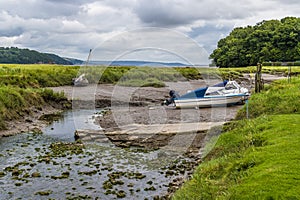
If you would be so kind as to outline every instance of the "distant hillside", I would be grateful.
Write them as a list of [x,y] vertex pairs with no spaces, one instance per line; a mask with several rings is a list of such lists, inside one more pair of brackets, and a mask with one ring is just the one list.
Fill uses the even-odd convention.
[[90,60],[89,65],[102,65],[119,66],[149,66],[158,67],[169,66],[167,67],[187,66],[187,65],[182,63],[176,62],[162,62],[144,61],[91,61]]
[[25,64],[46,63],[60,64],[65,65],[70,65],[74,64],[72,62],[58,56],[58,55],[46,53],[41,53],[37,51],[33,50],[25,49],[20,49],[16,47],[0,47],[0,63],[6,63]]
[[[0,47],[0,63],[24,64],[31,64],[40,63],[51,64],[74,65],[85,65],[86,61],[81,60],[73,58],[61,57],[55,54],[43,53],[34,50],[26,49],[22,49],[15,47]],[[119,60],[121,61],[89,61],[88,65],[94,65],[117,66],[139,66],[160,67],[176,67],[187,66],[187,64],[176,62],[164,62],[142,61],[125,61]]]
[[84,61],[78,59],[72,58],[71,58],[64,57],[62,58],[70,62],[74,65],[80,65],[84,64]]

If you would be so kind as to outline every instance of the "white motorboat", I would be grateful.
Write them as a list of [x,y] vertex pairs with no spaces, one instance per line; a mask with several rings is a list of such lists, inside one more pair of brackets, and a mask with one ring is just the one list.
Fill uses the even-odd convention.
[[214,85],[215,86],[200,88],[195,90],[187,93],[174,99],[174,103],[177,108],[181,108],[202,107],[206,107],[223,106],[232,105],[244,102],[248,97],[249,93],[248,89],[240,86],[236,81],[224,81],[224,82]]

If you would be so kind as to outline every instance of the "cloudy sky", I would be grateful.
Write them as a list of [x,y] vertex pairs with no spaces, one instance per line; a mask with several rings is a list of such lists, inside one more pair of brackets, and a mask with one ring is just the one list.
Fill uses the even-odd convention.
[[95,59],[110,60],[138,59],[143,60],[170,61],[184,61],[192,63],[206,62],[201,58],[207,57],[216,46],[219,39],[225,37],[235,27],[253,25],[263,20],[278,19],[288,16],[299,17],[300,5],[298,0],[204,0],[72,0],[0,0],[0,46],[14,46],[22,48],[28,48],[43,52],[55,53],[61,56],[86,60],[90,48],[95,50],[93,55]]

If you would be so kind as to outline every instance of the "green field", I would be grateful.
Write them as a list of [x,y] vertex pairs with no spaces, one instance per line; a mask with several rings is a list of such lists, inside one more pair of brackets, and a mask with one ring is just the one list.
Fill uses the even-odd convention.
[[72,78],[84,73],[86,74],[86,76],[90,83],[109,83],[130,86],[144,86],[164,87],[164,81],[172,81],[196,79],[200,79],[201,76],[198,70],[194,68],[161,68],[139,67],[116,67],[112,66],[108,67],[103,66],[87,67],[71,66],[49,65],[46,64],[42,65],[36,65],[4,64],[0,64],[0,85],[15,85],[19,87],[45,87],[67,85],[72,85]]
[[73,66],[45,65],[32,65],[8,64],[0,64],[0,85],[10,85],[19,87],[24,88],[35,88],[55,86],[66,85],[72,85],[72,78],[76,76],[78,71],[79,67]]
[[[19,87],[25,88],[29,87],[34,88],[67,85],[72,85],[72,79],[80,74],[85,73],[90,83],[109,83],[127,86],[137,86],[141,87],[146,86],[161,87],[165,86],[164,82],[169,81],[193,80],[197,79],[217,77],[221,79],[238,79],[242,77],[244,73],[255,73],[256,67],[232,68],[222,68],[218,69],[212,68],[200,68],[184,67],[172,68],[146,67],[120,66],[116,67],[112,66],[108,67],[100,66],[91,67],[69,66],[42,64],[28,64],[24,65],[18,64],[0,64],[0,85],[15,85]],[[263,68],[263,73],[287,75],[288,71],[288,67],[271,67],[267,66]],[[300,67],[292,66],[292,75],[296,75],[300,74]]]
[[249,100],[250,114],[251,119],[245,119],[245,108],[241,110],[237,116],[240,120],[233,121],[224,126],[223,134],[219,138],[216,144],[210,153],[204,158],[203,163],[198,166],[193,175],[192,179],[186,182],[182,188],[175,193],[173,199],[190,199],[194,200],[203,199],[300,199],[300,167],[299,163],[300,151],[300,78],[293,78],[291,85],[285,80],[275,82],[262,93],[253,95]]

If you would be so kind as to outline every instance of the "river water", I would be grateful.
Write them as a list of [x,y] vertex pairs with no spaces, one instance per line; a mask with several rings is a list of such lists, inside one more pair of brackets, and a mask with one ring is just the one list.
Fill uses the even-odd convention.
[[54,122],[44,129],[42,134],[34,133],[26,133],[4,138],[0,138],[0,199],[106,199],[152,199],[158,196],[163,196],[167,194],[170,185],[174,180],[187,175],[186,167],[190,165],[191,160],[183,155],[179,155],[174,152],[161,151],[161,150],[146,151],[142,149],[130,148],[120,148],[111,143],[87,142],[82,143],[74,141],[74,131],[77,129],[101,129],[92,122],[97,111],[91,110],[66,111],[60,120]]

